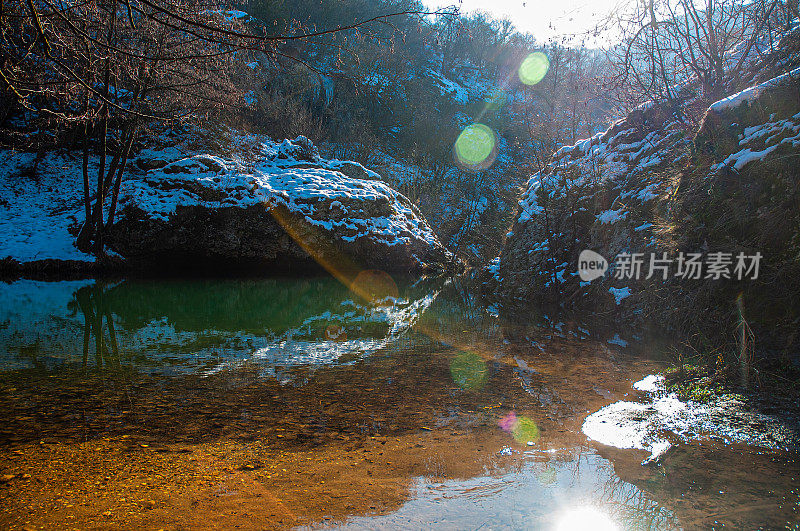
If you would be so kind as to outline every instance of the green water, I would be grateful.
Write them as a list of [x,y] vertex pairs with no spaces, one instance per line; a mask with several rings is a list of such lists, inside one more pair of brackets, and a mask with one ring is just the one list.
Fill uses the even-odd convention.
[[[478,452],[482,441],[506,441],[489,457],[452,447],[459,459],[484,459],[469,477],[449,478],[436,473],[435,463],[448,455],[431,453],[429,474],[409,474],[410,496],[400,508],[381,515],[354,514],[340,525],[353,528],[540,529],[633,529],[798,527],[800,502],[800,468],[795,455],[708,439],[681,443],[657,466],[641,466],[645,452],[607,447],[588,440],[580,430],[586,416],[615,401],[636,399],[631,384],[664,366],[646,349],[623,349],[587,337],[584,328],[571,322],[541,325],[542,315],[514,315],[513,321],[502,318],[460,280],[398,281],[393,297],[366,302],[332,278],[301,279],[74,282],[17,281],[0,285],[0,405],[5,417],[0,429],[0,448],[12,449],[38,440],[79,441],[123,435],[159,441],[193,444],[225,438],[246,444],[278,426],[284,435],[274,443],[284,451],[324,449],[331,433],[348,439],[430,432],[443,439],[471,433]],[[504,429],[513,412],[517,427]],[[513,455],[515,465],[503,465]]]

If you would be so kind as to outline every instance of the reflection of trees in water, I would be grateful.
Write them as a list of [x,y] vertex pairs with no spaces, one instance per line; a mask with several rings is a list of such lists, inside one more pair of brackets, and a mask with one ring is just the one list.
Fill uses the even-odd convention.
[[608,463],[603,467],[608,469],[606,474],[606,480],[598,485],[598,490],[594,493],[598,500],[601,500],[616,508],[613,518],[625,529],[645,529],[650,530],[677,529],[681,527],[679,522],[675,515],[667,509],[648,497],[647,493],[635,485],[625,481],[616,475],[612,464]]
[[84,317],[83,338],[83,348],[82,367],[87,368],[89,364],[90,345],[93,339],[94,347],[95,362],[97,368],[121,368],[120,351],[114,322],[106,293],[106,285],[99,282],[93,285],[81,288],[75,292],[74,297]]
[[263,362],[288,371],[297,366],[337,361],[341,363],[351,362],[364,354],[397,342],[397,347],[414,348],[405,333],[437,296],[430,282],[420,282],[405,290],[407,297],[394,299],[392,304],[363,302],[333,278],[221,281],[179,281],[173,282],[127,281],[112,284],[99,282],[79,289],[73,293],[69,306],[76,316],[73,323],[81,332],[76,333],[70,352],[81,355],[83,368],[93,365],[105,369],[119,369],[134,364],[145,366],[176,366],[186,361],[196,369],[207,372],[231,365],[236,366],[257,353],[264,354]]
[[541,483],[548,478],[547,471],[553,471],[550,483],[555,481],[555,470],[567,470],[571,477],[571,482],[575,485],[581,484],[583,471],[589,471],[588,483],[592,485],[592,490],[586,501],[611,517],[620,529],[660,530],[665,529],[680,529],[681,525],[676,516],[668,509],[652,499],[647,492],[636,485],[622,479],[617,475],[612,462],[597,454],[594,448],[587,446],[581,446],[561,454],[553,454],[543,470],[538,476]]

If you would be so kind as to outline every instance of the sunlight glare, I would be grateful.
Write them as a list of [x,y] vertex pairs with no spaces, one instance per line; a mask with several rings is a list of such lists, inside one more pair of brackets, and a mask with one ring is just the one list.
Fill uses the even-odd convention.
[[451,376],[456,384],[464,390],[477,390],[482,388],[486,384],[487,378],[487,369],[485,361],[475,353],[463,351],[456,354],[451,362],[450,367]]
[[381,270],[364,270],[359,272],[355,279],[350,286],[351,290],[367,301],[373,303],[386,303],[391,304],[392,299],[396,299],[399,295],[397,285],[389,274]]
[[585,506],[571,509],[562,514],[558,520],[555,531],[582,531],[590,529],[594,531],[617,531],[619,528],[615,522],[606,514],[594,507],[589,506]]
[[532,444],[540,437],[540,431],[535,421],[525,416],[517,416],[515,411],[512,411],[497,422],[500,428],[511,434],[515,441],[521,444]]

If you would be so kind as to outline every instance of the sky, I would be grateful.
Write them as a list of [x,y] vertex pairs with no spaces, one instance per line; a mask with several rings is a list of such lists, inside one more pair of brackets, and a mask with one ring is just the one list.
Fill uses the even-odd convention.
[[[545,42],[552,38],[559,38],[565,35],[573,35],[593,29],[599,20],[623,0],[460,0],[461,8],[464,13],[483,11],[497,18],[509,18],[517,30],[530,33],[536,37],[539,42]],[[459,0],[423,0],[431,7],[438,8],[459,4]]]

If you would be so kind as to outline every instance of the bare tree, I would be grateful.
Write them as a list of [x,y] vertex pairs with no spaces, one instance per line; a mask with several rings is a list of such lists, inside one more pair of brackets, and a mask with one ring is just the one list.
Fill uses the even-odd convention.
[[614,111],[612,94],[608,90],[612,74],[611,65],[602,52],[580,48],[568,48],[553,44],[544,50],[550,60],[547,74],[540,83],[521,89],[523,98],[518,98],[519,112],[525,118],[526,138],[530,145],[530,157],[533,162],[533,171],[542,171],[559,146],[573,144],[581,138],[589,137],[600,128],[604,128]]
[[[79,143],[83,153],[82,167],[86,220],[77,239],[79,248],[103,256],[103,233],[114,220],[121,183],[131,151],[143,127],[154,120],[178,120],[231,107],[240,103],[244,89],[237,81],[247,77],[241,74],[248,54],[259,53],[276,62],[283,58],[316,69],[289,51],[289,44],[388,23],[392,18],[407,15],[424,16],[425,11],[407,3],[394,12],[390,10],[334,28],[298,28],[292,33],[270,34],[271,28],[241,11],[230,8],[218,1],[158,0],[5,0],[0,3],[0,88],[7,107],[22,106],[37,115],[46,126],[64,134],[73,147]],[[97,156],[96,175],[90,175],[90,157]],[[64,138],[56,138],[56,144],[64,145]]]
[[618,12],[616,21],[623,36],[623,44],[611,52],[617,65],[621,84],[629,89],[631,103],[637,103],[647,99],[667,100],[677,103],[682,97],[682,89],[693,84],[699,85],[702,101],[706,103],[714,101],[737,87],[752,58],[765,53],[771,44],[770,37],[779,13],[787,8],[782,1],[776,0],[638,0],[625,11]]

